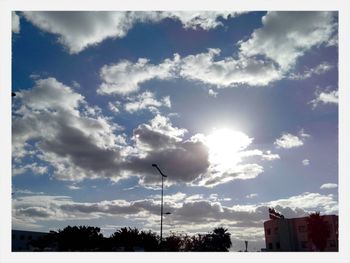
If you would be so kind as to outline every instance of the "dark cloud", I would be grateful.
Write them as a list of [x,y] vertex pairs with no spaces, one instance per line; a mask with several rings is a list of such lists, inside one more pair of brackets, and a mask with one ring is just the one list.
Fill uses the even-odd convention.
[[[249,240],[258,240],[263,238],[263,222],[269,219],[268,207],[272,207],[287,218],[292,218],[306,216],[308,213],[316,210],[322,213],[332,214],[337,212],[337,203],[332,195],[323,195],[316,193],[305,193],[284,199],[274,200],[264,203],[259,203],[252,205],[242,205],[226,206],[218,201],[212,201],[202,196],[190,196],[180,193],[171,196],[167,196],[164,205],[165,211],[171,212],[167,223],[164,227],[168,229],[185,231],[189,233],[196,232],[204,232],[216,226],[225,225],[235,238],[240,238],[244,240],[249,237]],[[144,199],[132,201],[120,200],[107,200],[96,202],[77,202],[68,197],[38,195],[26,196],[28,195],[13,200],[13,220],[18,223],[23,222],[28,222],[28,217],[32,223],[38,223],[39,221],[52,220],[65,221],[73,219],[87,220],[96,218],[107,217],[118,217],[118,216],[137,219],[139,223],[149,229],[153,229],[159,227],[160,198],[150,199]]]
[[[238,179],[242,180],[255,178],[263,172],[263,167],[255,163],[249,164],[238,163],[229,169],[224,170],[216,169],[218,164],[211,163],[210,152],[206,137],[200,133],[184,140],[186,129],[175,127],[168,118],[158,114],[146,123],[141,124],[133,130],[132,142],[127,144],[126,135],[120,133],[120,126],[103,116],[100,109],[88,105],[83,96],[53,78],[36,80],[34,88],[18,92],[17,105],[14,110],[13,121],[13,156],[15,161],[14,174],[22,173],[26,170],[20,165],[21,159],[34,151],[37,158],[53,169],[53,176],[59,180],[80,181],[86,179],[107,178],[114,181],[133,176],[139,177],[141,185],[153,187],[161,182],[158,172],[150,165],[156,162],[167,175],[166,184],[173,184],[181,183],[211,187]],[[255,150],[259,152],[261,157],[265,156],[261,151]],[[43,173],[50,172],[47,168]]]
[[19,208],[16,212],[17,214],[26,216],[30,217],[41,218],[48,218],[52,216],[52,214],[46,209],[42,207],[28,207],[24,208]]
[[89,214],[98,213],[108,214],[119,215],[126,215],[135,214],[139,213],[142,210],[126,202],[124,203],[126,204],[120,204],[111,202],[107,202],[106,204],[97,203],[73,204],[67,204],[60,206],[60,210],[61,209],[66,212],[76,212]]
[[79,167],[92,172],[98,176],[101,172],[106,176],[112,176],[119,170],[118,161],[120,155],[117,150],[107,149],[100,148],[89,136],[86,136],[82,130],[62,124],[61,123],[60,128],[55,137],[50,140],[44,140],[39,143],[39,147],[43,152],[52,153],[63,158],[68,158],[71,165]]
[[[119,151],[123,143],[120,137],[118,137],[113,133],[116,129],[107,119],[102,116],[93,108],[88,106],[81,95],[75,92],[69,87],[52,78],[37,80],[35,85],[32,89],[18,92],[18,97],[20,101],[20,106],[14,112],[12,133],[13,137],[13,156],[16,158],[24,157],[30,153],[28,149],[29,145],[39,151],[35,156],[54,166],[54,175],[57,179],[66,180],[80,180],[86,178],[109,177],[114,177],[118,176],[118,161],[120,157]],[[35,140],[35,144],[29,143]]]
[[[208,153],[207,147],[201,142],[186,141],[184,142],[177,142],[172,144],[172,148],[161,148],[159,149],[155,148],[148,151],[147,152],[145,157],[134,157],[126,164],[125,168],[141,176],[141,183],[146,184],[159,184],[160,181],[159,174],[150,164],[155,163],[160,164],[162,171],[168,175],[167,182],[179,182],[190,183],[206,172],[209,166]],[[155,140],[159,140],[159,138],[154,138]]]

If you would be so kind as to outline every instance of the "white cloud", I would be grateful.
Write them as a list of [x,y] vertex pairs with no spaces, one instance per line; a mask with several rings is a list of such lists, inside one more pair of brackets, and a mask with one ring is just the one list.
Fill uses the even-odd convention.
[[333,35],[329,40],[326,46],[328,47],[337,46],[338,46],[339,38],[338,33],[337,33]]
[[67,48],[70,53],[78,53],[90,46],[96,45],[108,38],[123,38],[134,25],[139,22],[148,23],[155,23],[167,18],[177,20],[181,22],[184,28],[193,29],[201,28],[207,30],[214,28],[222,24],[217,18],[226,19],[238,15],[238,12],[213,12],[209,11],[193,12],[176,11],[172,12],[135,12],[101,11],[97,12],[81,11],[26,11],[22,13],[26,19],[42,30],[53,34],[58,35],[58,41]]
[[[168,207],[169,205],[173,207],[177,207],[179,203],[184,202],[182,201],[187,200],[187,194],[181,192],[177,192],[177,193],[170,195],[164,195],[163,197]],[[152,199],[159,200],[161,199],[161,195],[153,195],[149,197]],[[154,201],[157,202],[159,201]],[[160,202],[159,203],[160,205]]]
[[276,139],[277,140],[273,143],[279,148],[283,148],[288,149],[296,147],[299,147],[303,145],[303,138],[307,136],[307,134],[300,134],[301,138],[298,137],[289,133],[284,133],[280,138]]
[[15,11],[12,11],[12,32],[14,33],[18,33],[16,34],[20,33],[20,18],[16,13]]
[[301,129],[298,133],[300,137],[304,140],[311,137],[311,135],[306,133],[304,130],[305,129]]
[[320,104],[333,104],[337,105],[339,100],[338,94],[338,90],[334,90],[332,91],[327,92],[329,91],[316,92],[316,96],[318,96],[310,102],[313,106],[313,108],[315,108]]
[[250,199],[258,197],[258,194],[257,193],[254,193],[246,195],[246,198]]
[[209,49],[207,53],[202,53],[195,55],[190,55],[182,59],[181,62],[180,76],[187,79],[200,81],[204,83],[215,85],[218,87],[228,87],[240,84],[247,84],[253,86],[265,86],[271,82],[279,79],[282,77],[280,73],[273,63],[267,62],[267,61],[243,57],[236,59],[232,57],[227,57],[221,60],[214,60],[214,58],[220,54],[220,49]]
[[14,190],[13,188],[13,193],[16,195],[42,195],[46,193],[43,192],[34,192],[30,190],[26,189],[21,189],[15,188]]
[[[173,127],[169,119],[158,115],[148,123],[139,125],[134,131],[134,145],[126,149],[125,156],[127,156],[128,163],[124,167],[129,173],[140,177],[139,183],[147,187],[159,185],[159,178],[157,172],[149,165],[152,163],[157,163],[161,164],[161,168],[168,176],[165,182],[169,185],[176,183],[185,183],[191,185],[210,187],[236,180],[243,180],[252,179],[263,173],[263,167],[255,163],[245,163],[243,159],[245,151],[252,141],[252,139],[243,134],[240,136],[246,136],[248,142],[243,146],[229,147],[233,153],[228,153],[222,157],[227,159],[227,162],[220,158],[216,159],[215,154],[208,146],[208,138],[202,134],[197,134],[186,140],[183,139],[186,130]],[[271,160],[278,158],[270,153],[258,155],[263,160],[269,156]],[[225,145],[231,145],[228,140]]]
[[252,157],[259,156],[263,159],[261,160],[271,161],[275,160],[280,159],[280,156],[278,154],[274,154],[269,150],[264,153],[263,151],[256,149],[252,150],[247,150],[241,153],[241,157]]
[[218,92],[216,92],[212,89],[209,89],[208,94],[214,97],[216,97],[218,94]]
[[168,16],[181,22],[185,28],[189,28],[194,29],[201,28],[205,30],[209,30],[217,27],[222,25],[222,22],[219,21],[218,18],[224,19],[228,19],[230,17],[234,17],[242,13],[242,12],[217,11],[200,11],[192,12],[194,11],[189,12],[185,11],[172,11],[170,12],[163,12],[164,17]]
[[[175,127],[172,124],[169,118],[161,115],[157,114],[154,118],[149,121],[149,125],[145,124],[146,125],[141,125],[138,127],[142,129],[145,128],[151,130],[151,131],[159,133],[175,140],[176,141],[181,141],[181,140],[183,136],[187,131],[186,129]],[[137,136],[139,131],[140,130],[136,129],[134,131],[134,135],[136,135],[137,139],[140,139],[140,136]]]
[[338,185],[334,183],[327,183],[322,185],[321,185],[320,189],[333,189],[338,187]]
[[226,138],[220,142],[225,150],[216,143],[212,148],[211,143],[211,135],[207,136],[200,134],[195,135],[186,140],[182,139],[186,130],[173,127],[169,119],[158,115],[147,124],[143,124],[134,130],[134,138],[135,144],[132,149],[128,148],[126,155],[130,156],[129,161],[130,162],[126,169],[130,170],[131,174],[140,174],[140,183],[145,186],[154,185],[159,185],[159,179],[149,163],[160,163],[165,173],[170,173],[166,181],[170,186],[170,184],[182,182],[190,185],[210,187],[236,180],[242,180],[253,179],[263,173],[264,169],[262,166],[256,163],[246,163],[244,158],[251,156],[256,156],[263,160],[272,160],[279,159],[279,155],[273,154],[269,151],[265,153],[258,150],[247,150],[247,147],[252,143],[253,139],[242,133],[234,132],[236,138],[231,138],[232,133],[228,134],[231,141]]
[[103,82],[100,86],[97,91],[100,94],[119,94],[124,95],[135,92],[139,90],[139,85],[143,83],[152,79],[169,79],[174,77],[174,69],[179,59],[179,56],[175,54],[173,60],[169,59],[164,60],[161,64],[155,65],[149,63],[149,60],[142,58],[138,59],[137,63],[132,63],[129,61],[124,60],[116,64],[107,65],[103,66],[100,72],[100,76]]
[[[18,92],[17,101],[13,118],[13,155],[16,163],[20,164],[21,159],[29,154],[29,149],[36,149],[35,157],[51,166],[53,170],[53,176],[59,180],[79,181],[84,179],[107,178],[117,181],[128,176],[139,176],[141,184],[159,184],[158,176],[149,164],[160,162],[166,171],[171,171],[168,182],[176,183],[185,182],[190,182],[206,171],[209,165],[207,149],[203,143],[193,138],[183,140],[185,129],[174,127],[166,117],[157,114],[148,124],[141,124],[134,130],[134,144],[126,145],[125,136],[117,133],[121,127],[101,115],[100,111],[88,106],[84,98],[69,87],[52,78],[37,80],[35,86],[31,89]],[[35,143],[28,142],[35,140]]]
[[[243,84],[253,86],[264,86],[288,76],[287,72],[293,67],[299,57],[313,47],[326,43],[336,29],[336,26],[332,12],[269,12],[262,19],[263,27],[255,30],[248,40],[239,42],[239,51],[238,56],[227,56],[220,59],[215,59],[220,55],[221,49],[209,48],[208,52],[191,55],[181,58],[176,53],[173,60],[168,59],[157,65],[150,64],[148,60],[144,58],[135,63],[128,61],[123,61],[113,65],[103,67],[101,71],[101,77],[103,81],[98,91],[102,94],[127,94],[138,90],[141,83],[153,79],[167,79],[179,77],[215,86],[219,88],[232,87]],[[315,74],[319,75],[331,69],[332,65],[324,62],[314,68],[306,70],[303,74],[289,74],[289,78],[296,79],[305,79]],[[216,97],[216,91],[211,88],[208,93]]]
[[[99,110],[88,106],[83,97],[68,87],[53,78],[36,80],[34,88],[17,92],[18,107],[14,109],[14,114],[12,124],[13,156],[20,165],[20,159],[31,153],[34,149],[35,157],[51,165],[54,169],[53,175],[59,180],[80,180],[86,178],[95,178],[99,176],[112,177],[118,175],[118,162],[120,149],[125,143],[123,136],[113,134],[120,128],[101,115]],[[27,141],[35,140],[34,144]]]
[[327,62],[322,62],[322,63],[313,68],[307,69],[302,73],[294,74],[296,73],[291,73],[289,77],[290,79],[299,80],[303,80],[311,77],[314,75],[320,75],[325,73],[334,68],[334,66]]
[[68,189],[73,190],[77,190],[81,189],[81,187],[74,185],[68,185],[68,187],[67,185]]
[[[159,185],[159,176],[150,164],[158,162],[169,176],[165,182],[170,185],[182,183],[192,185],[200,185],[209,187],[235,180],[243,180],[255,178],[263,172],[264,168],[257,163],[245,163],[244,158],[252,154],[245,154],[253,139],[242,133],[236,132],[244,144],[237,145],[237,140],[222,142],[224,146],[231,145],[230,149],[237,158],[233,162],[228,159],[230,155],[226,155],[227,162],[217,162],[211,156],[212,152],[209,150],[206,136],[202,134],[196,134],[185,139],[186,129],[174,126],[168,118],[158,114],[148,122],[138,125],[134,130],[131,140],[127,140],[126,135],[121,133],[122,127],[102,115],[101,109],[88,105],[83,96],[76,92],[71,88],[53,78],[37,80],[33,88],[19,92],[15,99],[13,121],[13,155],[15,167],[21,168],[20,163],[22,159],[30,154],[49,167],[50,174],[57,179],[76,182],[86,179],[106,178],[115,181],[132,176],[138,177],[141,185],[148,187],[154,187]],[[279,159],[278,155],[257,150],[257,156],[262,160],[268,160]],[[162,101],[163,105],[171,102],[166,97]],[[151,105],[144,103],[141,108]],[[14,173],[22,172],[14,170]]]
[[119,101],[117,101],[113,103],[111,102],[109,102],[108,105],[109,110],[115,113],[119,113],[120,112],[119,107],[121,104]]
[[32,163],[24,165],[14,165],[12,171],[12,175],[17,175],[22,174],[28,171],[29,170],[31,170],[33,174],[38,175],[42,175],[48,172],[48,167],[39,165],[35,162],[33,163]]
[[70,53],[78,53],[85,49],[86,47],[96,45],[104,40],[104,39],[113,37],[118,38],[124,37],[129,29],[132,27],[133,21],[128,19],[127,13],[121,12],[94,12],[78,11],[80,12],[70,11],[65,12],[59,11],[51,11],[47,12],[43,11],[27,11],[22,13],[26,19],[44,31],[58,35],[58,41],[67,48]]
[[308,159],[304,159],[303,161],[302,159],[302,163],[304,166],[308,166],[310,163],[310,161]]
[[161,101],[163,105],[169,108],[171,108],[172,104],[171,103],[170,96],[166,96],[162,98]]
[[226,169],[217,168],[215,165],[211,165],[207,173],[203,175],[200,179],[196,181],[193,185],[196,185],[208,187],[213,187],[222,184],[230,182],[236,180],[246,180],[253,179],[257,177],[264,172],[264,168],[260,165],[255,163],[251,163],[245,164],[239,163],[233,167]]
[[276,160],[280,159],[280,156],[277,154],[273,154],[269,151],[267,151],[265,155],[264,153],[262,156],[262,159],[265,160],[269,161]]
[[299,12],[292,11],[288,12],[268,12],[262,19],[263,27],[255,30],[247,41],[240,41],[240,50],[242,54],[247,56],[264,55],[279,64],[284,71],[294,66],[298,57],[302,56],[307,51],[316,46],[323,44],[327,44],[333,33],[336,29],[336,24],[332,12]]
[[[254,138],[251,138],[247,135],[241,132],[223,129],[221,130],[217,130],[208,136],[198,135],[208,148],[209,158],[210,165],[207,172],[203,174],[191,184],[210,187],[236,180],[244,180],[253,179],[263,173],[264,167],[258,163],[264,161],[272,161],[280,158],[278,154],[273,154],[269,151],[264,152],[258,149],[250,150]],[[252,161],[250,158],[254,157]]]
[[59,82],[54,78],[47,78],[45,79],[40,79],[35,81],[35,88],[30,90],[24,90],[18,93],[18,97],[25,101],[26,106],[34,110],[45,110],[49,109],[56,110],[65,110],[74,111],[78,106],[85,98],[81,95],[76,93],[70,88]]
[[302,209],[309,212],[319,211],[327,214],[336,213],[338,210],[338,203],[335,199],[333,195],[329,194],[330,195],[324,195],[317,193],[313,193],[305,192],[303,194],[284,199],[280,199],[266,203],[266,205],[274,207],[275,206],[280,206],[285,208],[298,209]]
[[[217,194],[210,194],[208,198],[205,199],[216,202],[226,201],[230,201],[233,199],[226,197],[219,197],[219,195]],[[186,201],[190,201],[190,198],[192,198],[192,200],[196,200],[195,199],[193,196],[189,196],[191,197],[186,198]],[[202,200],[204,199],[203,195],[202,197],[197,199],[198,200]]]
[[[125,95],[139,90],[142,83],[154,79],[158,79],[165,80],[175,78],[182,77],[188,80],[199,81],[207,84],[214,85],[219,88],[232,87],[241,84],[247,84],[253,86],[265,86],[271,82],[282,78],[281,72],[279,72],[273,64],[262,60],[247,58],[234,59],[233,57],[227,57],[221,60],[214,60],[220,53],[220,49],[209,49],[207,53],[202,53],[181,58],[178,54],[174,54],[174,59],[166,59],[161,63],[157,65],[153,65],[146,58],[141,58],[135,63],[125,60],[115,64],[107,65],[103,66],[100,72],[102,83],[98,90],[98,94],[116,94]],[[209,94],[215,96],[217,94],[213,89],[209,89]]]
[[81,85],[76,81],[72,81],[72,86],[77,89],[80,89],[81,87]]
[[156,99],[154,93],[153,93],[149,91],[146,91],[134,97],[130,97],[128,98],[128,102],[124,104],[124,108],[127,112],[132,113],[142,110],[146,109],[150,110],[154,112],[158,112],[157,108],[162,107],[171,107],[171,103],[170,98],[169,96],[163,97],[160,101]]
[[[200,195],[188,196],[183,193],[179,192],[173,195],[166,195],[164,199],[166,208],[172,213],[172,220],[178,223],[191,224],[194,222],[199,223],[228,221],[231,226],[257,226],[268,219],[268,207],[274,207],[288,218],[303,215],[318,210],[324,213],[336,213],[338,208],[337,202],[332,195],[323,195],[316,193],[305,193],[287,198],[275,200],[264,203],[258,203],[254,205],[243,205],[225,206],[220,203],[223,199],[217,196],[206,198]],[[78,219],[88,219],[112,215],[116,215],[133,216],[133,218],[143,219],[152,221],[152,215],[156,215],[158,219],[160,207],[160,196],[154,196],[148,199],[144,199],[131,201],[123,200],[105,200],[97,202],[79,202],[73,201],[71,197],[64,196],[32,195],[30,196],[23,196],[13,199],[13,205],[14,217],[28,216],[31,215],[33,220],[46,220],[53,219],[57,220]]]
[[[178,231],[190,233],[207,232],[215,227],[224,225],[238,240],[247,240],[262,241],[264,237],[263,228],[263,222],[269,219],[268,208],[273,207],[287,218],[306,216],[311,212],[319,211],[323,214],[333,214],[338,212],[338,205],[333,195],[324,195],[316,193],[305,193],[290,197],[252,205],[242,205],[226,206],[221,203],[225,199],[215,194],[209,196],[197,195],[188,196],[183,193],[179,192],[172,195],[166,195],[164,205],[171,214],[171,219],[163,226],[165,231]],[[158,230],[159,224],[160,196],[154,196],[150,198],[130,201],[124,200],[104,200],[96,202],[78,202],[66,196],[31,195],[33,196],[24,196],[13,199],[13,223],[20,226],[38,225],[42,222],[52,220],[66,222],[70,220],[86,220],[112,217],[116,225],[119,220],[129,219],[130,224],[135,224],[144,229]]]

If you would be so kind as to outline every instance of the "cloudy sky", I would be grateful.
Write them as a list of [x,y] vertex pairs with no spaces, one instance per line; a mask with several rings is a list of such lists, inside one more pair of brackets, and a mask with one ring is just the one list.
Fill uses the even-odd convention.
[[335,12],[169,12],[13,12],[12,17],[12,90],[18,95],[12,99],[12,223],[14,229],[45,231],[75,224],[99,226],[107,236],[119,227],[128,226],[159,231],[160,193],[160,176],[151,164],[156,162],[167,176],[165,183],[165,210],[172,213],[164,218],[164,234],[174,231],[194,233],[211,231],[215,226],[226,226],[232,234],[233,250],[244,249],[244,240],[249,240],[251,251],[264,247],[263,222],[268,219],[267,207],[273,207],[287,217],[303,216],[313,211],[329,214],[338,214],[338,18]]

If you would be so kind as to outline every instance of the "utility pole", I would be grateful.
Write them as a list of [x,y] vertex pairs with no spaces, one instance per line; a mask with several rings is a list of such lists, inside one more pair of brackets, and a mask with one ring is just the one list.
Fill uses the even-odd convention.
[[161,175],[162,180],[161,193],[161,217],[160,234],[160,243],[162,243],[162,233],[163,217],[163,192],[164,178],[167,177],[165,174],[163,174],[159,167],[158,168],[157,164],[152,164],[152,166],[156,168]]

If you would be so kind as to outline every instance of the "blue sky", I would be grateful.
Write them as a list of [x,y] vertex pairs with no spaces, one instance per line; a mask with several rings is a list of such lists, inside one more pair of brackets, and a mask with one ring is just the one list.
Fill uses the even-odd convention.
[[208,232],[215,226],[226,226],[232,234],[234,250],[244,249],[243,240],[248,240],[258,249],[264,247],[263,221],[268,219],[267,207],[274,207],[287,217],[303,216],[312,211],[320,211],[324,214],[338,214],[338,39],[337,13],[326,12],[108,12],[15,12],[12,21],[12,89],[17,95],[12,102],[12,148],[13,228],[46,231],[64,227],[70,224],[88,224],[101,227],[106,235],[123,226],[132,226],[159,231],[160,177],[151,165],[154,161],[168,175],[165,192],[165,208],[173,213],[164,220],[164,231]]

